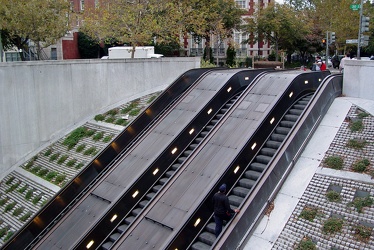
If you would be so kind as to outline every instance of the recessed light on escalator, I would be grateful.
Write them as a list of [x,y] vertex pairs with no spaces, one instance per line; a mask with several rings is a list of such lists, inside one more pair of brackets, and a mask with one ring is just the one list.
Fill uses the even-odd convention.
[[177,151],[177,147],[176,147],[170,152],[173,154],[175,154]]
[[289,97],[290,99],[293,95],[293,92],[290,92]]
[[232,89],[231,85],[227,90],[227,92],[230,92]]
[[239,164],[235,169],[234,172],[236,174],[240,168]]
[[249,77],[248,76],[243,79],[248,80],[249,80]]
[[323,80],[320,78],[317,80],[320,82]]
[[88,249],[94,244],[94,242],[92,239],[86,246],[87,250]]
[[156,175],[159,171],[159,169],[157,168],[153,171],[153,175]]
[[210,114],[212,111],[212,109],[209,109],[207,113]]
[[116,220],[117,216],[115,213],[110,220],[110,222],[112,222]]
[[275,120],[274,116],[270,121],[270,124],[273,124]]
[[194,224],[194,228],[195,227],[201,222],[201,219],[199,217]]
[[308,84],[308,80],[306,80],[305,79],[304,84]]
[[135,191],[132,195],[133,198],[135,198],[139,193],[138,189],[137,191]]
[[194,130],[194,128],[192,128],[189,132],[190,135],[193,134]]
[[253,144],[251,147],[252,150],[254,150],[257,145],[258,144],[254,143]]

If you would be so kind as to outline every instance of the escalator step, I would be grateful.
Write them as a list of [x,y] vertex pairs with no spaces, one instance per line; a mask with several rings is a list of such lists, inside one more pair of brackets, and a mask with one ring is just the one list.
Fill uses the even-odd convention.
[[190,145],[189,146],[188,148],[191,150],[193,150],[199,145],[195,143]]
[[221,111],[220,113],[215,116],[215,118],[220,119],[222,118],[223,114]]
[[261,172],[256,171],[252,170],[249,170],[245,172],[244,176],[249,179],[256,180],[260,177],[261,173]]
[[267,165],[256,162],[252,163],[251,163],[249,167],[250,170],[253,170],[261,173],[266,167]]
[[121,233],[125,232],[127,230],[128,226],[129,225],[123,224],[121,225],[117,228],[117,230],[120,234]]
[[132,211],[131,213],[135,216],[136,216],[143,210],[141,208],[137,208],[133,210]]
[[152,187],[152,189],[156,194],[162,187],[162,185],[156,185]]
[[276,133],[278,134],[287,135],[291,129],[292,128],[278,126],[275,130]]
[[128,225],[132,223],[134,221],[135,217],[134,216],[130,216],[126,218],[125,219],[125,223]]
[[281,143],[281,142],[271,140],[267,140],[269,141],[266,141],[265,146],[271,148],[278,149],[280,147]]
[[186,157],[179,157],[178,160],[179,163],[183,163],[186,159]]
[[206,137],[208,135],[209,131],[203,131],[199,134],[203,137]]
[[237,196],[243,197],[244,198],[249,192],[251,190],[243,187],[238,186],[236,187],[232,190],[232,193]]
[[257,155],[255,158],[256,161],[263,164],[268,164],[272,158],[273,157],[271,157],[264,155]]
[[138,203],[139,207],[143,208],[148,204],[149,200],[142,200],[139,204]]
[[101,247],[101,249],[106,250],[110,249],[110,248],[113,244],[113,242],[108,242],[104,243]]
[[170,179],[168,178],[161,178],[159,181],[160,184],[163,185]]
[[295,104],[293,107],[294,109],[303,110],[305,109],[306,105],[300,104]]
[[120,237],[120,233],[115,233],[111,235],[110,235],[109,239],[114,242]]
[[240,186],[245,188],[250,189],[253,187],[256,182],[255,181],[250,179],[243,178],[239,180],[239,184]]
[[204,139],[202,137],[198,137],[193,141],[196,142],[198,144]]
[[204,231],[206,232],[202,232],[198,237],[198,239],[202,242],[207,244],[212,245],[216,239],[215,235],[211,233]]
[[298,100],[297,104],[307,105],[309,102],[310,101],[306,100],[303,99],[299,101]]
[[278,134],[274,133],[270,136],[270,140],[281,142],[285,140],[284,139],[286,138],[286,135]]
[[211,126],[212,125],[215,125],[219,120],[220,119],[214,119],[210,121]]
[[265,155],[272,157],[275,153],[277,151],[276,149],[264,147],[264,149],[263,147],[260,151],[260,154]]
[[290,121],[296,122],[299,117],[299,116],[288,114],[287,113],[284,117],[285,120]]
[[208,125],[204,128],[209,131],[215,126],[211,125]]
[[211,222],[209,223],[208,223],[205,229],[207,230],[205,231],[207,231],[214,234],[215,232],[215,222]]
[[153,192],[148,193],[146,194],[146,198],[150,200],[157,194]]
[[183,153],[183,155],[187,157],[188,156],[192,153],[192,150],[185,150]]
[[226,108],[222,108],[220,111],[220,113],[225,113],[229,110]]
[[242,203],[244,198],[234,195],[230,195],[229,197],[229,201],[230,205],[231,205],[235,207],[239,207],[241,203]]
[[171,167],[172,170],[176,171],[178,169],[180,169],[178,168],[182,165],[178,163],[175,164],[174,163]]
[[191,247],[191,250],[210,250],[211,248],[211,246],[202,242],[198,241],[199,242],[195,242]]
[[284,127],[292,128],[295,123],[295,122],[290,121],[286,121],[284,120],[280,122],[280,124],[283,128]]
[[294,115],[300,116],[303,111],[304,110],[298,109],[290,109],[288,113]]
[[169,178],[174,175],[175,171],[169,170],[171,171],[167,171],[165,174],[165,176]]

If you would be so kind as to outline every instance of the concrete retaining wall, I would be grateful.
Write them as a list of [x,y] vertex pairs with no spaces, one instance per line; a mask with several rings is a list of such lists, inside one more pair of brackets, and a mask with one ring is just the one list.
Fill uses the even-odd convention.
[[373,86],[374,82],[374,60],[348,60],[345,62],[345,66],[343,78],[343,95],[350,97],[362,98],[363,99],[374,100],[374,90]]
[[52,61],[6,63],[0,64],[0,151],[0,179],[9,172],[10,168],[23,162],[48,143],[59,138],[76,127],[81,125],[98,114],[137,98],[163,89],[169,85],[179,76],[189,69],[200,67],[200,58],[164,58],[158,59],[90,60]]

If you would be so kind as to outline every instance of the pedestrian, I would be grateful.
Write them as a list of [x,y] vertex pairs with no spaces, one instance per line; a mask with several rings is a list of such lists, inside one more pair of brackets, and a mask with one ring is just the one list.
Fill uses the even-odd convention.
[[228,221],[232,218],[233,218],[234,214],[239,212],[239,209],[231,209],[228,198],[226,195],[226,184],[222,184],[219,188],[218,192],[214,194],[213,199],[214,208],[215,230],[215,236],[218,237],[222,230],[223,222],[224,221]]
[[314,63],[313,64],[313,65],[311,70],[314,71],[321,71],[321,69],[322,61],[320,56],[317,56]]
[[346,60],[350,60],[350,55],[351,54],[347,53],[344,58],[341,59],[339,66],[340,72],[343,73],[344,71],[345,62]]

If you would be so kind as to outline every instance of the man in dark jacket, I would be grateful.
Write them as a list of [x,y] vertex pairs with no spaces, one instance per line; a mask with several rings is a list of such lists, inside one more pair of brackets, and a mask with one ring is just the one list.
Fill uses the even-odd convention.
[[229,200],[225,193],[226,193],[226,184],[222,184],[219,189],[219,193],[218,191],[213,197],[214,211],[214,217],[216,226],[215,227],[215,236],[218,237],[222,230],[223,221],[228,221],[235,215],[233,214],[239,212],[239,209],[231,209],[229,202]]

